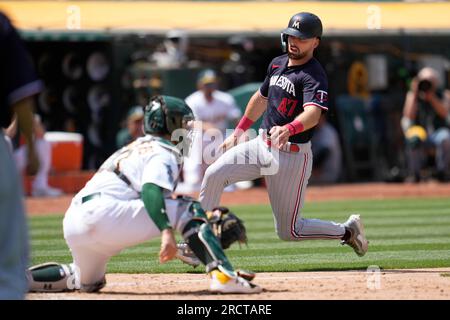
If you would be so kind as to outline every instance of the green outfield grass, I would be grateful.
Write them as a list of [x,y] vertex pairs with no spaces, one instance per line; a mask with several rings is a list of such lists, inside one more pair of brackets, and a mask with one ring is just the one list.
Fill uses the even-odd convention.
[[[376,265],[384,269],[397,268],[450,267],[450,199],[397,199],[389,200],[314,202],[307,203],[303,211],[306,218],[316,218],[344,222],[351,213],[361,213],[364,222],[367,236],[370,242],[369,251],[363,258],[357,257],[349,246],[341,246],[337,240],[289,242],[280,241],[275,234],[271,209],[268,205],[238,206],[231,207],[245,222],[248,232],[249,244],[241,248],[236,244],[226,251],[232,262],[237,267],[253,270],[257,272],[266,271],[344,270],[353,269],[364,269],[371,265]],[[70,253],[63,239],[62,216],[34,217],[30,219],[32,251],[31,255],[33,264],[51,261],[66,263],[71,262]],[[141,245],[124,250],[120,255],[112,258],[108,266],[108,272],[135,273],[186,272],[203,272],[203,266],[195,269],[178,261],[172,261],[164,265],[159,264],[157,256],[159,249],[159,238]]]

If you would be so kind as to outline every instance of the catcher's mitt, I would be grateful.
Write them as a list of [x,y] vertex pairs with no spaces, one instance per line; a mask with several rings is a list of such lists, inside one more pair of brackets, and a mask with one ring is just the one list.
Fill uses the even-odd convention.
[[208,213],[208,219],[212,229],[214,233],[220,241],[223,249],[229,248],[234,242],[243,243],[247,243],[246,229],[242,220],[237,217],[236,215],[229,211],[229,209],[225,207],[218,207],[209,212]]

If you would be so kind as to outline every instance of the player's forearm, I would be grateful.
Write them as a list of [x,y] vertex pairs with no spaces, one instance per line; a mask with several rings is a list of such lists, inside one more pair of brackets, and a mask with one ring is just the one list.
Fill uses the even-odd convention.
[[291,124],[291,126],[295,126],[296,128],[289,127],[291,132],[294,128],[296,132],[297,133],[308,130],[316,126],[318,123],[320,119],[322,113],[321,109],[314,106],[309,106],[298,116],[295,119]]
[[160,231],[162,231],[171,227],[166,211],[163,193],[162,188],[152,183],[145,183],[142,188],[141,197],[143,201],[148,214]]
[[33,138],[33,116],[34,118],[33,111],[33,102],[32,98],[26,98],[19,101],[12,106],[17,118],[17,125],[19,130],[23,135],[26,141],[28,149],[34,149]]
[[267,100],[261,97],[259,91],[256,91],[250,99],[248,103],[245,111],[244,116],[255,122],[261,117],[266,110],[267,106]]
[[258,90],[251,98],[248,104],[243,116],[236,127],[234,134],[235,138],[240,136],[253,125],[254,122],[258,120],[267,108],[267,102],[260,94]]

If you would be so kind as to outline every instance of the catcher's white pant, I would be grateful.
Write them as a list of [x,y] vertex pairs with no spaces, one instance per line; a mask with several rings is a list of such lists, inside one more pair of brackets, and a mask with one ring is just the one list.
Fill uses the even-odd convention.
[[[64,237],[71,251],[76,271],[76,283],[88,286],[102,280],[105,274],[107,263],[112,256],[116,255],[125,248],[139,244],[156,237],[160,235],[160,231],[148,215],[142,200],[138,199],[132,200],[118,200],[109,196],[103,195],[81,204],[81,195],[76,195],[65,215],[63,222]],[[171,226],[180,231],[190,217],[185,216],[187,206],[178,200],[166,199],[166,209]]]
[[225,152],[218,160],[207,169],[202,184],[200,195],[200,201],[204,210],[211,210],[219,205],[221,195],[225,186],[241,181],[251,180],[264,177],[266,182],[275,222],[276,231],[279,237],[284,240],[329,239],[340,239],[345,233],[345,228],[342,224],[314,219],[306,219],[301,217],[301,210],[303,206],[306,189],[312,170],[312,155],[310,142],[303,144],[298,144],[300,152],[288,152],[269,147],[263,137],[262,131],[257,138],[238,145]]

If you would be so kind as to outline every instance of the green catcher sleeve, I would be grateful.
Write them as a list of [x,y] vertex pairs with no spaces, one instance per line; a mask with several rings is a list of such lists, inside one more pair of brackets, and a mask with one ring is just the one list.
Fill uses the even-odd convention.
[[172,228],[169,221],[166,211],[164,198],[162,188],[155,184],[151,183],[147,183],[143,185],[142,190],[141,196],[145,207],[150,217],[156,225],[160,231],[168,228]]

